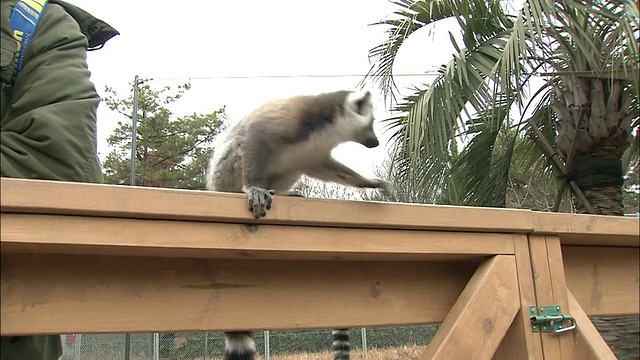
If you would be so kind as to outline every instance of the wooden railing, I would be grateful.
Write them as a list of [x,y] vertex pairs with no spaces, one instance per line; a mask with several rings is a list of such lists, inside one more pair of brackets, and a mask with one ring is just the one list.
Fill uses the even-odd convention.
[[[331,328],[443,323],[422,358],[427,359],[614,359],[613,355],[586,315],[639,314],[639,218],[577,215],[501,209],[360,202],[276,197],[267,218],[256,221],[247,209],[245,195],[234,194],[11,179],[1,179],[1,335],[191,331],[255,329]],[[559,334],[532,332],[530,306],[557,305],[576,320],[577,328]]]

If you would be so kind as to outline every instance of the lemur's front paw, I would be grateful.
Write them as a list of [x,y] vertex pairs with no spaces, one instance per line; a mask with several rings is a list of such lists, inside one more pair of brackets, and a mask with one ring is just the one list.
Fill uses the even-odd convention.
[[271,196],[275,194],[275,190],[268,190],[257,187],[251,187],[247,190],[248,202],[248,208],[253,214],[256,219],[266,216],[266,211],[270,209],[272,205],[273,198]]

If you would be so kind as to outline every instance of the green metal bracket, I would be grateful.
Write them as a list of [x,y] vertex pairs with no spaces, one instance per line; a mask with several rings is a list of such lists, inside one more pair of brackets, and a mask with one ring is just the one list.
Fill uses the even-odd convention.
[[552,305],[548,306],[539,306],[541,307],[530,306],[529,309],[532,331],[532,332],[555,333],[561,333],[575,329],[576,325],[575,319],[569,315],[562,314],[561,307],[558,305]]

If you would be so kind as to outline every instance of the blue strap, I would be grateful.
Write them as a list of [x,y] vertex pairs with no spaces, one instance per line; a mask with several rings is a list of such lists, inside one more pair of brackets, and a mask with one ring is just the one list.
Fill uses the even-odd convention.
[[17,2],[11,15],[10,22],[14,38],[18,41],[17,50],[18,55],[15,60],[16,64],[15,69],[16,69],[15,76],[17,76],[22,69],[25,52],[31,41],[36,30],[37,26],[48,0],[22,0]]

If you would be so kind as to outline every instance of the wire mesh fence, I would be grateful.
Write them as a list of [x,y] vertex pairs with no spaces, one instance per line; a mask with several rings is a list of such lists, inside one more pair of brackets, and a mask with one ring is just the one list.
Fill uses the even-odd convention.
[[[62,336],[63,355],[59,360],[222,360],[224,349],[224,338],[221,332],[191,332],[189,333],[152,333],[130,334],[128,343],[126,334],[78,334]],[[328,352],[331,347],[331,329],[320,330],[291,330],[255,332],[254,337],[260,357],[266,360],[300,354]],[[351,349],[366,352],[373,349],[378,349],[429,344],[439,325],[421,325],[417,326],[374,328],[358,328],[350,329]]]

